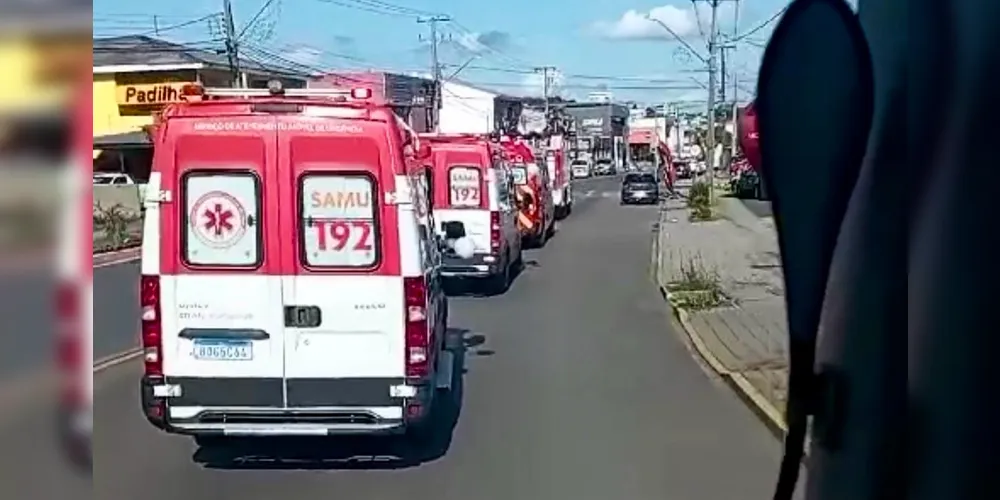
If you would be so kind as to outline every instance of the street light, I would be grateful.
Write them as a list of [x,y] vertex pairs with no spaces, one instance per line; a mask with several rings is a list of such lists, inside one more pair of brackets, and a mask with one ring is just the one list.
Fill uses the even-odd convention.
[[674,39],[680,43],[693,55],[707,65],[709,63],[709,59],[703,56],[693,47],[666,24],[660,20],[651,16],[649,13],[646,13],[644,18],[657,24],[670,34]]
[[646,19],[656,23],[666,31],[692,54],[706,65],[708,73],[708,102],[707,106],[708,130],[706,137],[706,159],[710,201],[714,203],[714,188],[715,174],[714,170],[715,134],[715,67],[716,40],[717,0],[713,0],[713,5],[708,46],[708,57],[703,56],[672,29],[660,20],[652,17],[648,12],[645,16]]

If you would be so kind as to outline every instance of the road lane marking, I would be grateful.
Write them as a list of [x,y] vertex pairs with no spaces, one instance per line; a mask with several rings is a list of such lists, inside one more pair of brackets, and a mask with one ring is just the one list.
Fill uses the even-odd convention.
[[109,261],[94,265],[94,268],[98,268],[109,267],[117,265],[131,262],[140,260],[140,256],[129,256],[131,257],[126,257],[116,260]]
[[[93,266],[95,268],[107,267],[139,260],[140,256],[139,248],[131,248],[128,249],[104,253],[94,255],[95,261],[100,259],[100,262],[95,262]],[[111,259],[106,261],[102,259]]]
[[139,346],[131,349],[107,356],[95,361],[94,365],[93,372],[96,373],[129,361],[142,355],[142,350]]

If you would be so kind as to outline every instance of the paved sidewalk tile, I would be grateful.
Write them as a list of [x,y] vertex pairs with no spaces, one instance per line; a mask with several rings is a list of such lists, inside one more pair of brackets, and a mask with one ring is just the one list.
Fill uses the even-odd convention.
[[776,236],[772,219],[758,217],[737,200],[722,198],[719,205],[726,218],[717,221],[693,223],[688,220],[688,212],[682,200],[669,200],[661,217],[659,246],[661,267],[659,278],[662,284],[676,281],[681,274],[681,267],[695,261],[705,269],[717,275],[726,294],[733,299],[733,305],[706,311],[689,311],[690,323],[706,346],[728,371],[742,373],[776,408],[783,408],[787,386],[787,333],[782,274]]

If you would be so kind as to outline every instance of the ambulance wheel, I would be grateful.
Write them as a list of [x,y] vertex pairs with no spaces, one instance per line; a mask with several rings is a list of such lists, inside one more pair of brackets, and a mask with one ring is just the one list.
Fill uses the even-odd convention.
[[545,234],[545,239],[547,240],[553,237],[556,231],[556,221],[553,220]]
[[507,256],[504,262],[503,269],[497,274],[489,278],[488,286],[490,293],[497,294],[501,294],[506,292],[510,284],[510,280],[511,268],[513,264]]
[[543,230],[541,234],[537,237],[536,244],[536,248],[544,248],[546,245],[551,234],[552,226],[549,226],[549,228]]
[[435,389],[426,410],[426,414],[419,420],[408,425],[406,428],[404,437],[408,441],[418,446],[427,446],[432,444],[437,440],[439,427],[437,418],[439,409],[438,406],[440,401],[448,396],[449,391],[442,389]]

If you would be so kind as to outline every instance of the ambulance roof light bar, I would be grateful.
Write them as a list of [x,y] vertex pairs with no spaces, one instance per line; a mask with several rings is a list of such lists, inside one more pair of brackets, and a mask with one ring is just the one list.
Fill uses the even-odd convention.
[[348,97],[354,100],[366,100],[372,97],[371,88],[306,88],[286,89],[279,80],[270,80],[266,89],[254,88],[207,88],[197,84],[186,85],[181,93],[186,97],[242,97],[246,98],[255,97],[321,97],[334,98],[345,102]]

